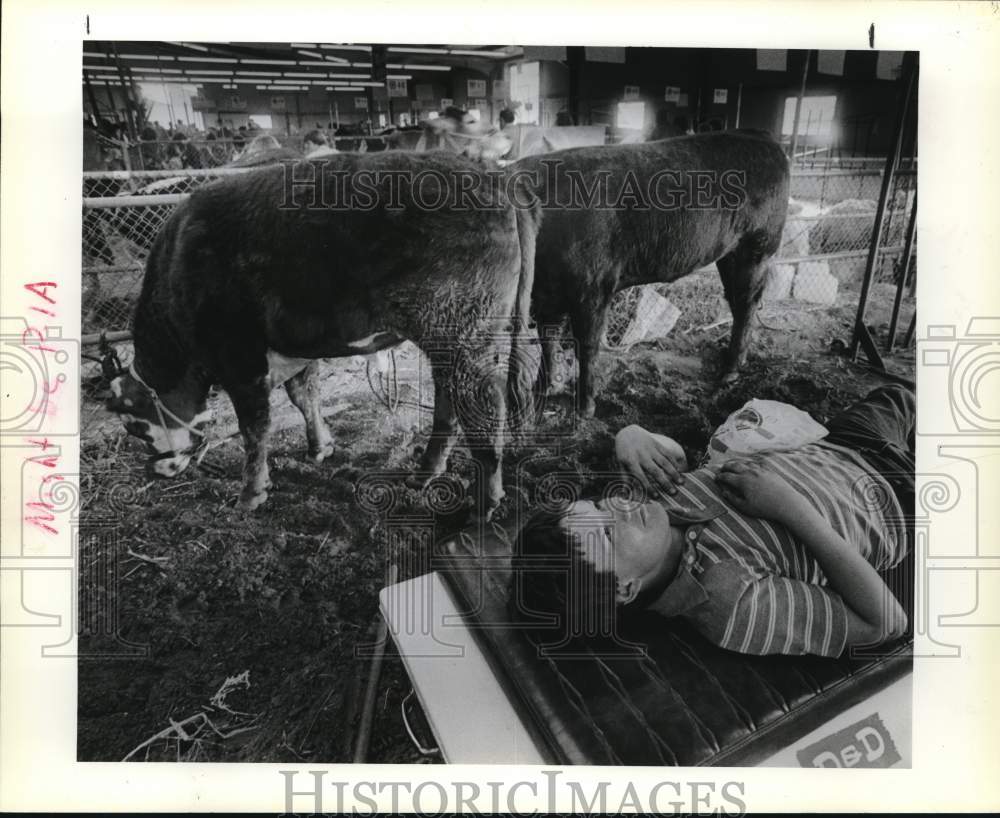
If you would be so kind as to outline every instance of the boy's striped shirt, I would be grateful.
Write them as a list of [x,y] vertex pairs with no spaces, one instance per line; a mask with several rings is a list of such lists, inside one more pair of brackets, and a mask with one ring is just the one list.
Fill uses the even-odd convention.
[[[835,657],[844,650],[847,632],[847,611],[840,595],[828,589],[825,576],[806,546],[794,538],[783,525],[741,514],[723,500],[712,471],[703,467],[687,474],[677,493],[665,502],[669,513],[672,504],[707,512],[711,519],[687,527],[685,552],[677,577],[650,607],[667,615],[682,615],[715,643],[727,649],[751,654],[816,654]],[[766,469],[781,476],[810,502],[845,540],[854,547],[880,572],[894,566],[906,555],[906,525],[901,507],[887,482],[850,449],[821,442],[791,452],[768,452],[754,458]]]

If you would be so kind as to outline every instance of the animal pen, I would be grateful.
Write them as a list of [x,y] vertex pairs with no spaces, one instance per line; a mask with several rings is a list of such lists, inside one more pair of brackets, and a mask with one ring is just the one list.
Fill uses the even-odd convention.
[[[781,246],[769,270],[759,322],[794,329],[817,313],[862,314],[871,300],[876,314],[887,301],[893,304],[888,322],[875,327],[887,353],[905,356],[913,341],[916,277],[915,267],[916,159],[912,155],[900,161],[891,176],[880,219],[879,200],[886,169],[886,159],[798,160],[792,167],[790,204]],[[130,360],[130,318],[141,287],[145,260],[156,234],[176,206],[197,187],[228,175],[247,173],[248,169],[216,167],[198,170],[84,172],[82,272],[82,327],[84,348],[82,430],[85,453],[108,434],[118,435],[117,423],[110,432],[100,403],[108,384],[99,362],[112,346],[125,366]],[[618,293],[613,304],[605,341],[608,349],[623,354],[639,343],[668,350],[673,336],[724,330],[730,317],[716,289],[714,265],[674,283],[637,286]],[[867,297],[861,300],[866,266],[877,220],[881,229]],[[856,343],[854,332],[828,339],[838,349]],[[702,299],[706,287],[716,298]]]
[[[411,473],[430,426],[430,373],[415,345],[404,343],[389,356],[331,360],[323,364],[321,406],[337,451],[321,465],[307,461],[300,417],[282,390],[272,392],[272,473],[275,484],[266,507],[246,516],[232,510],[243,460],[235,419],[224,393],[209,398],[216,418],[204,456],[176,481],[154,481],[143,474],[144,454],[103,405],[114,368],[131,362],[130,322],[149,249],[164,220],[193,189],[241,169],[210,168],[180,172],[139,170],[85,173],[83,212],[83,356],[81,431],[79,754],[80,760],[347,761],[363,752],[371,762],[425,762],[439,758],[414,706],[408,678],[378,623],[378,591],[396,579],[404,581],[427,572],[431,539],[462,517],[454,484],[471,476],[470,461],[457,446],[445,475],[422,490],[391,488]],[[883,196],[886,159],[798,160],[792,168],[791,200],[781,248],[771,266],[745,377],[720,390],[713,374],[729,333],[730,315],[714,265],[667,285],[639,286],[617,294],[607,329],[596,418],[578,424],[556,401],[541,421],[534,444],[509,447],[503,474],[510,494],[539,495],[551,473],[569,470],[586,486],[610,474],[608,440],[626,423],[669,432],[693,458],[716,426],[752,396],[800,405],[822,423],[884,377],[849,362],[858,315],[881,348],[885,370],[908,376],[912,369],[912,333],[901,333],[915,313],[916,160],[908,156],[894,167]],[[386,651],[377,704],[363,695],[370,663],[348,659],[368,656],[379,643]],[[386,490],[397,500],[392,518],[378,512]],[[573,381],[573,348],[565,348],[563,382]],[[876,226],[881,239],[868,267]]]

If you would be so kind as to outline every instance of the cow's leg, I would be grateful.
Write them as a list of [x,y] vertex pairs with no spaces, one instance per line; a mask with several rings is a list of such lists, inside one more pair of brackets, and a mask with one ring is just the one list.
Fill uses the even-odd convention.
[[252,511],[267,499],[267,490],[271,487],[267,461],[270,426],[270,408],[269,397],[271,386],[268,375],[261,375],[235,386],[223,384],[233,404],[244,441],[245,457],[243,477],[244,483],[239,500],[238,508]]
[[318,379],[319,361],[313,361],[305,369],[288,379],[284,385],[291,401],[301,413],[305,421],[309,455],[316,463],[320,463],[334,451],[333,439],[320,411],[320,393]]
[[541,359],[535,387],[535,393],[538,398],[544,398],[553,392],[556,386],[555,378],[562,341],[561,325],[563,316],[551,315],[539,315],[537,325],[540,336],[541,352]]
[[434,385],[434,403],[433,424],[430,439],[418,466],[420,471],[437,475],[444,471],[448,457],[457,437],[458,429],[458,418],[454,406],[451,381],[453,373],[452,367],[432,358],[432,374]]
[[478,466],[477,490],[482,499],[482,504],[477,500],[477,509],[487,521],[504,496],[502,484],[501,465],[503,446],[503,435],[506,419],[506,377],[498,362],[510,351],[503,351],[495,344],[480,348],[474,356],[468,356],[459,361],[454,382],[454,407],[472,455]]
[[768,266],[767,259],[762,258],[753,248],[742,245],[716,262],[723,285],[726,298],[733,317],[733,322],[728,353],[723,367],[722,376],[723,383],[731,383],[738,379],[740,370],[746,362],[752,329],[752,321],[758,308],[764,289]]
[[593,417],[595,412],[596,372],[597,360],[607,324],[610,296],[596,295],[590,296],[583,295],[570,316],[573,334],[577,344],[576,350],[579,372],[577,387],[579,414],[583,417]]

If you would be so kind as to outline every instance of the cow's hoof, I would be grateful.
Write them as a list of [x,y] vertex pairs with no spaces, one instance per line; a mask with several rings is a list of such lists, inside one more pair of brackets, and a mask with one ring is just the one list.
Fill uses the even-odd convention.
[[243,491],[237,504],[237,509],[244,512],[252,512],[261,505],[268,499],[268,494],[267,489],[255,492],[251,491]]
[[322,463],[325,459],[333,454],[334,450],[334,445],[332,441],[314,450],[310,450],[309,454],[314,463],[318,464]]

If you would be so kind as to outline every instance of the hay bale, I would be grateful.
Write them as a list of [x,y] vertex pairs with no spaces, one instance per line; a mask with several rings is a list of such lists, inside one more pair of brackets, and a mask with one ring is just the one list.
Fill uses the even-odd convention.
[[835,302],[838,289],[838,280],[830,272],[829,264],[825,261],[800,262],[794,281],[792,295],[797,300],[813,303],[831,305]]
[[[848,199],[828,208],[819,219],[812,231],[812,247],[815,254],[862,250],[869,248],[878,204],[874,200],[862,199]],[[912,206],[913,192],[900,190],[890,200],[883,226],[881,246],[885,247],[901,245],[904,241],[909,211]]]
[[813,252],[818,254],[861,250],[869,247],[877,206],[875,201],[864,199],[847,199],[827,209],[813,228],[812,237]]
[[792,286],[796,273],[796,266],[791,264],[772,264],[769,269],[762,298],[765,301],[773,301],[786,299],[790,297]]

